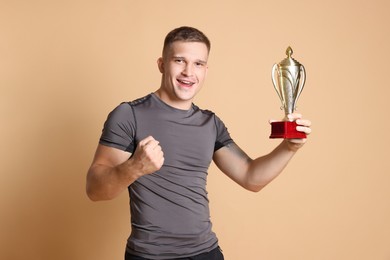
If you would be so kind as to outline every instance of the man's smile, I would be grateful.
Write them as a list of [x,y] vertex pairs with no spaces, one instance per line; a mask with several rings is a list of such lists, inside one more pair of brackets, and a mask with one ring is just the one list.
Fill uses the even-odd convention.
[[188,80],[182,79],[177,79],[177,80],[180,84],[181,85],[186,87],[190,87],[194,85],[196,83]]

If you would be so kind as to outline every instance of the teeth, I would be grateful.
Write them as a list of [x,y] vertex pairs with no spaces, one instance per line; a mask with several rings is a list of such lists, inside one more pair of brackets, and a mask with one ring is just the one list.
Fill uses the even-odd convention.
[[195,84],[191,82],[190,81],[180,80],[179,80],[179,82],[190,85]]

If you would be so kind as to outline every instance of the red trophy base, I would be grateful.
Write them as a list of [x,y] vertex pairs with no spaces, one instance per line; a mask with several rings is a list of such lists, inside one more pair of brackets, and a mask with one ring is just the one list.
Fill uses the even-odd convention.
[[296,122],[284,121],[280,121],[278,122],[272,122],[271,125],[271,133],[270,138],[274,138],[295,139],[307,138],[306,133],[300,132],[296,130],[297,124]]

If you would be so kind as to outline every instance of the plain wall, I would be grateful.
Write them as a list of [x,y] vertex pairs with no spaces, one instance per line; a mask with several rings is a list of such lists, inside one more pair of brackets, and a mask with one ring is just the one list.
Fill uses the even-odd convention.
[[213,110],[223,119],[236,142],[252,157],[269,153],[281,140],[269,140],[270,127],[267,120],[283,118],[280,102],[271,82],[271,67],[284,58],[287,45],[294,49],[293,57],[306,66],[307,82],[298,103],[298,111],[313,122],[313,132],[304,148],[298,152],[281,176],[259,193],[246,192],[211,165],[208,187],[213,224],[227,259],[306,260],[350,259],[357,260],[390,260],[390,179],[389,170],[390,120],[387,112],[389,96],[390,2],[385,0],[269,1],[229,1],[225,0],[197,1],[124,0],[12,1],[1,0],[0,5],[0,236],[0,259],[63,260],[93,260],[122,259],[127,237],[130,231],[128,197],[126,191],[113,201],[93,203],[85,195],[85,176],[92,159],[106,116],[119,102],[133,100],[159,88],[160,78],[156,63],[166,33],[175,27],[186,25],[197,27],[206,33],[212,41],[208,77],[202,90],[195,101],[199,106]]

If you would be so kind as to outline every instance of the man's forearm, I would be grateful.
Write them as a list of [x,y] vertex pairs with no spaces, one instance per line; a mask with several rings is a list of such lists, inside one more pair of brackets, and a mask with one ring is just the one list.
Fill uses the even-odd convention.
[[291,148],[288,140],[284,140],[281,144],[276,147],[272,152],[264,156],[258,158],[252,161],[249,170],[248,184],[251,190],[255,191],[259,191],[279,175],[287,165],[296,152],[297,151]]
[[115,167],[111,167],[103,165],[95,165],[90,168],[87,177],[87,194],[90,199],[94,201],[107,200],[112,199],[116,197],[124,190],[136,180],[139,176],[136,171],[129,170],[130,168],[129,161]]

